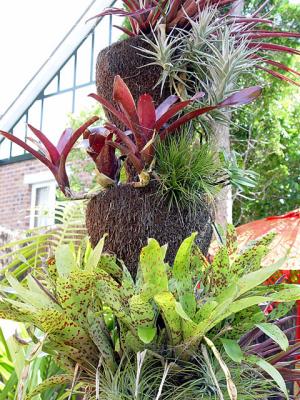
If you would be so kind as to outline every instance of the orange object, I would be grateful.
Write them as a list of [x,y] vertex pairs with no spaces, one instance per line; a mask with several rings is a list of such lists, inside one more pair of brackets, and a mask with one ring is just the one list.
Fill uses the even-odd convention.
[[[300,284],[300,208],[286,214],[279,216],[268,217],[260,220],[248,223],[237,228],[239,247],[242,248],[249,242],[258,238],[270,232],[275,232],[276,236],[270,246],[270,251],[263,261],[263,265],[269,265],[279,261],[281,259],[286,258],[283,262],[282,270],[269,279],[266,283],[274,283],[282,277],[284,282]],[[300,298],[297,302],[296,340],[300,340]]]
[[[299,274],[300,276],[300,209],[298,209],[283,215],[265,218],[257,221],[254,221],[238,227],[237,230],[239,245],[242,249],[249,241],[255,240],[264,235],[270,232],[275,232],[277,235],[270,246],[270,252],[267,257],[265,257],[263,264],[268,265],[277,262],[284,257],[287,257],[283,264],[283,269],[286,270],[293,268],[299,269]],[[295,275],[298,271],[291,271],[292,275]]]

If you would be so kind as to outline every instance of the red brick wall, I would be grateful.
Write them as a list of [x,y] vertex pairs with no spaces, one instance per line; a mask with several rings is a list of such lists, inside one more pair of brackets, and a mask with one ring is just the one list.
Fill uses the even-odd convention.
[[16,163],[0,166],[0,226],[11,229],[16,229],[20,230],[29,228],[29,223],[31,195],[31,185],[24,184],[24,174],[31,174],[48,170],[37,160],[29,160]]
[[[13,230],[21,230],[28,229],[30,224],[31,192],[32,186],[28,184],[24,184],[24,175],[37,173],[46,171],[50,171],[37,160],[27,160],[29,161],[24,161],[0,166],[0,226]],[[88,173],[84,172],[84,166],[87,161],[85,160],[79,160],[76,164],[76,173],[78,177],[84,184],[84,190],[87,191],[91,186],[93,175]]]

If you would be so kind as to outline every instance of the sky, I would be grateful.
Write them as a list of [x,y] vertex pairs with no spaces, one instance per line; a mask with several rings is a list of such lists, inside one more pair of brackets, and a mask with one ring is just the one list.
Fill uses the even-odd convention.
[[35,73],[88,6],[92,0],[5,0],[0,0],[0,53],[1,57],[0,70],[0,117],[6,109]]

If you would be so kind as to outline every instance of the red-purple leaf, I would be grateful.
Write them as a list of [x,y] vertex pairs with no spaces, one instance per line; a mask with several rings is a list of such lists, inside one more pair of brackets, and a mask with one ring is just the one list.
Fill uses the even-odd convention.
[[300,84],[286,76],[276,71],[260,66],[256,66],[256,68],[260,69],[268,73],[273,76],[282,80],[290,83],[296,86],[300,87]]
[[167,23],[169,23],[175,18],[180,7],[182,2],[182,0],[173,0],[173,3],[172,1],[169,7],[169,10],[167,14]]
[[160,104],[156,109],[156,120],[158,120],[162,115],[166,113],[173,104],[177,102],[179,98],[175,95],[171,95]]
[[254,86],[244,89],[243,89],[236,93],[230,96],[218,105],[219,109],[220,107],[233,106],[247,104],[251,102],[261,95],[262,89],[260,86]]
[[141,160],[126,147],[119,143],[108,141],[107,144],[120,150],[121,154],[128,157],[131,162],[138,173],[141,173],[144,168],[144,164],[142,160]]
[[95,163],[99,171],[111,179],[114,180],[116,179],[116,175],[118,170],[118,161],[115,155],[115,150],[116,149],[111,146],[106,144],[102,149],[95,161]]
[[121,142],[122,143],[133,153],[135,154],[138,150],[138,149],[134,142],[123,132],[118,128],[112,124],[108,123],[105,126],[113,133],[114,133]]
[[105,143],[106,137],[100,133],[91,133],[89,137],[89,147],[91,148],[94,153],[99,154],[101,151]]
[[113,91],[113,97],[127,117],[129,121],[131,121],[137,124],[139,123],[136,106],[132,95],[128,87],[121,77],[118,75],[114,78]]
[[39,150],[43,155],[45,155],[48,160],[52,163],[51,157],[50,157],[49,153],[42,143],[38,140],[31,137],[27,137],[27,141],[29,141],[33,143]]
[[254,23],[256,24],[260,23],[269,24],[273,25],[273,21],[266,19],[260,18],[242,17],[232,17],[232,20],[228,22],[230,23],[239,24],[250,24]]
[[153,29],[156,25],[159,19],[165,15],[166,15],[165,8],[169,0],[165,0],[158,2],[153,0],[153,4],[154,2],[156,4],[156,8],[151,11],[148,18],[148,22],[149,26]]
[[73,129],[71,128],[67,128],[62,134],[59,139],[57,146],[57,149],[60,155],[63,150],[63,149],[69,140],[73,133]]
[[124,114],[117,110],[115,108],[112,104],[103,97],[93,93],[88,95],[98,101],[101,104],[108,110],[116,116],[119,120],[121,122],[126,126],[129,127],[129,122],[127,118]]
[[277,34],[282,36],[283,37],[300,37],[300,33],[292,32],[278,31],[274,31],[263,29],[252,29],[248,30],[248,29],[241,32],[243,34],[265,34],[263,33],[270,34]]
[[147,141],[142,132],[139,125],[139,121],[136,106],[134,100],[130,91],[128,87],[120,76],[117,75],[114,80],[113,93],[113,98],[118,104],[128,120],[127,127],[133,132],[137,146],[139,149],[143,148]]
[[76,130],[70,138],[66,145],[65,146],[61,154],[61,158],[60,163],[65,162],[66,159],[68,155],[72,149],[78,139],[84,132],[87,128],[98,120],[99,120],[99,117],[94,116]]
[[204,92],[199,92],[192,98],[188,100],[173,105],[166,113],[162,115],[156,123],[155,125],[155,129],[159,132],[159,131],[163,126],[166,123],[179,112],[185,108],[189,105],[194,101],[204,96]]
[[128,29],[124,27],[116,25],[114,25],[112,26],[120,30],[124,33],[131,37],[137,36],[136,35],[136,34]]
[[173,132],[179,128],[181,126],[193,119],[203,114],[213,110],[217,108],[219,106],[208,106],[210,107],[201,108],[190,112],[184,115],[180,118],[174,122],[168,127],[161,132],[160,135],[161,140],[164,140],[167,135]]
[[[123,0],[123,3],[127,6],[130,11],[134,11],[138,9],[139,7],[139,3],[137,1],[133,0]],[[147,9],[147,5],[145,3],[145,5]]]
[[248,46],[250,48],[255,48],[259,50],[263,50],[281,52],[285,52],[293,54],[300,55],[300,51],[297,50],[289,47],[275,44],[271,43],[255,42],[251,43],[249,43]]
[[[284,32],[273,31],[257,32],[253,31],[253,33],[248,33],[247,35],[247,39],[253,39],[272,38],[280,37],[281,38],[285,37],[296,38],[300,38],[300,33]],[[243,32],[242,32],[243,34],[245,33]]]
[[152,133],[156,122],[156,113],[154,104],[152,96],[148,94],[144,94],[139,97],[137,109],[138,116],[140,125],[143,130],[144,133],[148,140],[152,137]]
[[34,127],[30,124],[28,124],[28,126],[30,129],[46,148],[49,155],[54,165],[58,164],[60,155],[59,154],[58,150],[56,148],[49,140],[41,131]]
[[114,7],[105,9],[104,11],[90,18],[85,22],[87,22],[93,19],[98,18],[109,15],[115,15],[123,17],[136,17],[145,13],[149,13],[155,6],[153,7],[145,8],[141,8],[137,10],[133,11],[127,11],[123,9],[117,8]]
[[182,5],[181,9],[177,11],[176,17],[169,23],[169,27],[182,27],[183,24],[186,23],[188,19],[187,16],[191,18],[199,10],[198,6],[195,0],[187,0]]
[[59,165],[58,170],[55,176],[56,178],[56,180],[62,192],[68,197],[69,197],[70,193],[70,185],[66,170],[65,162],[61,162]]
[[7,132],[0,130],[0,134],[9,140],[13,142],[24,149],[26,151],[33,155],[33,156],[39,160],[49,168],[53,173],[56,169],[51,161],[50,161],[43,155],[37,151],[35,150],[27,144],[17,137]]
[[253,55],[252,54],[251,58],[259,60],[263,63],[265,63],[271,65],[272,65],[287,72],[289,72],[298,76],[300,76],[300,73],[297,71],[289,67],[282,63],[269,59]]
[[215,106],[211,106],[197,109],[186,114],[181,117],[160,133],[160,138],[163,140],[169,134],[175,131],[181,126],[186,123],[194,119],[199,116],[204,114],[217,108],[220,108],[228,106],[233,106],[238,105],[247,104],[256,99],[261,93],[261,87],[257,86],[244,89],[230,96],[222,102]]

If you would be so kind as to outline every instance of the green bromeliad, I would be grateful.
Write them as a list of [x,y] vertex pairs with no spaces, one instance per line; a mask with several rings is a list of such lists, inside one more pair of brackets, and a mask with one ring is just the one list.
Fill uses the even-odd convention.
[[[80,381],[85,390],[95,396],[95,375],[104,366],[114,373],[118,370],[124,355],[136,354],[145,350],[168,360],[182,360],[187,362],[205,346],[210,349],[218,361],[226,377],[229,399],[236,399],[236,390],[220,353],[220,348],[230,356],[241,351],[237,343],[239,337],[260,323],[274,337],[278,330],[269,329],[270,316],[264,314],[261,304],[276,302],[291,302],[300,298],[300,286],[279,284],[271,286],[263,285],[264,281],[281,268],[280,263],[266,267],[260,268],[262,258],[267,254],[267,245],[272,239],[272,235],[263,238],[242,252],[237,250],[235,233],[232,227],[228,227],[225,244],[219,247],[211,263],[200,253],[194,242],[196,233],[187,238],[179,248],[173,267],[165,262],[166,248],[153,239],[149,239],[147,246],[142,249],[138,274],[135,283],[124,264],[111,255],[103,253],[105,236],[93,251],[88,243],[84,250],[71,244],[59,246],[54,255],[43,269],[33,270],[21,283],[11,273],[7,273],[1,287],[0,308],[0,317],[32,324],[46,334],[43,339],[43,350],[56,357],[60,366],[72,377],[72,370],[81,369]],[[262,361],[253,361],[253,357],[248,360],[264,367]]]

